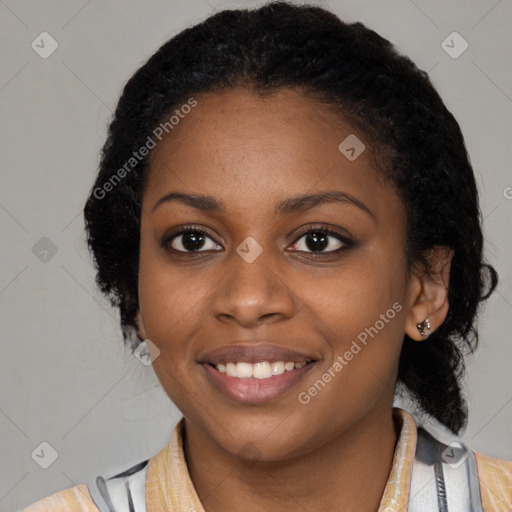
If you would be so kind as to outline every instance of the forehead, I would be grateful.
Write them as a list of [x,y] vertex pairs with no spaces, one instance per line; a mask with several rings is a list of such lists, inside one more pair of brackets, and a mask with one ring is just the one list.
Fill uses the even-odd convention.
[[259,159],[261,163],[267,157],[271,160],[284,162],[291,160],[306,159],[305,165],[323,163],[324,148],[338,149],[336,142],[342,133],[351,133],[351,128],[341,121],[340,117],[330,110],[327,106],[305,97],[297,91],[292,89],[279,90],[266,97],[260,97],[246,89],[235,89],[214,93],[203,94],[196,97],[197,106],[178,123],[163,139],[153,151],[151,162],[152,169],[171,159],[175,161],[188,158],[192,149],[197,158],[207,156],[223,162],[240,158],[250,158],[250,153],[263,151]]
[[[317,190],[340,189],[356,197],[374,197],[374,202],[396,200],[390,186],[383,182],[373,160],[372,147],[364,137],[326,105],[306,97],[296,90],[280,90],[263,99],[245,88],[194,96],[198,104],[178,122],[157,145],[151,156],[145,200],[157,201],[161,195],[176,188],[182,191],[215,195],[234,207],[250,200],[275,202],[280,198]],[[347,145],[353,147],[357,158],[352,159],[354,152],[342,153]]]

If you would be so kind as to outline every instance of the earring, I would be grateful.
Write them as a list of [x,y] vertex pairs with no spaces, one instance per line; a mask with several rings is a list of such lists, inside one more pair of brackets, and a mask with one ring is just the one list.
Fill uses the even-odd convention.
[[420,323],[416,326],[420,334],[425,340],[430,336],[431,332],[431,326],[428,316],[424,321]]

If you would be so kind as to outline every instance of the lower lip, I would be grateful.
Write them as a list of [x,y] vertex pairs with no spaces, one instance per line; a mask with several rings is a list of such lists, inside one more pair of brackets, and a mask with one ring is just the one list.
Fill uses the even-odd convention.
[[217,388],[227,396],[235,401],[247,404],[261,404],[276,399],[291,389],[302,379],[305,374],[311,370],[315,363],[309,363],[304,366],[290,371],[286,371],[282,374],[273,376],[266,379],[229,377],[226,373],[221,373],[214,367],[209,364],[202,364],[208,378]]

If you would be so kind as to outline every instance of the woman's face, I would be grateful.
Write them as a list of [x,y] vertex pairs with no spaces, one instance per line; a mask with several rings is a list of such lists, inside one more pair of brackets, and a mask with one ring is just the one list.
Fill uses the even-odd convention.
[[[139,289],[141,334],[155,344],[160,352],[153,365],[163,387],[189,423],[229,453],[243,455],[245,449],[258,453],[258,459],[276,460],[311,451],[339,434],[389,416],[410,293],[405,257],[405,211],[393,188],[380,179],[371,158],[372,146],[327,108],[291,90],[282,90],[263,100],[243,89],[195,97],[197,104],[154,149],[142,208]],[[314,199],[298,200],[313,194]]]

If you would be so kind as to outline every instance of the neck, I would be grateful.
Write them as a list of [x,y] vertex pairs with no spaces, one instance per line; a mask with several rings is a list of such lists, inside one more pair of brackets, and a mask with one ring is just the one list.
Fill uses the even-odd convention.
[[377,418],[364,418],[317,449],[306,454],[283,461],[243,461],[221,449],[212,439],[185,419],[184,448],[189,472],[196,491],[206,512],[223,512],[228,509],[237,510],[288,512],[292,509],[315,510],[342,510],[346,512],[377,512],[392,466],[394,452],[399,431],[392,418],[391,407]]

